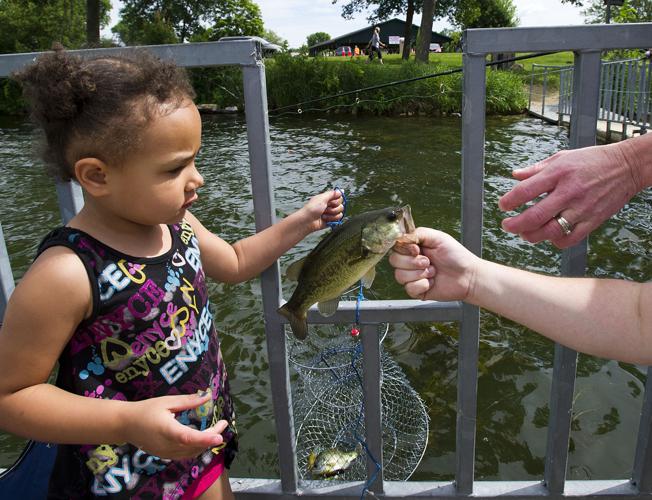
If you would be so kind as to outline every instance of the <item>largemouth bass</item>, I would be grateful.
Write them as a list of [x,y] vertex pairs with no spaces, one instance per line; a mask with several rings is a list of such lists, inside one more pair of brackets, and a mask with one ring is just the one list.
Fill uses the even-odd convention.
[[313,451],[308,458],[308,469],[314,479],[327,478],[331,478],[348,470],[359,455],[360,451],[359,444],[353,451],[343,451],[337,448],[333,448],[325,450],[316,455]]
[[289,301],[277,311],[288,319],[294,335],[299,339],[305,339],[307,335],[307,310],[316,302],[321,315],[328,316],[334,314],[337,309],[341,294],[361,280],[366,289],[370,287],[375,277],[375,266],[385,255],[397,241],[408,242],[412,239],[407,234],[415,232],[415,228],[409,205],[402,207],[391,207],[360,214],[351,218],[324,237],[308,256],[292,264],[286,272],[286,277],[299,282]]

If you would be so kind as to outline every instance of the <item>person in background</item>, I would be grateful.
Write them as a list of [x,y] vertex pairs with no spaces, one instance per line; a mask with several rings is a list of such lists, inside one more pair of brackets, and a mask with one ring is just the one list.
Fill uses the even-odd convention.
[[[190,211],[204,182],[195,161],[201,145],[201,119],[193,100],[194,92],[184,71],[145,52],[82,59],[59,49],[41,56],[16,77],[22,84],[34,118],[46,136],[45,159],[57,179],[78,181],[84,191],[84,207],[69,223],[50,232],[39,245],[37,257],[11,295],[0,332],[0,429],[37,441],[59,443],[47,498],[101,498],[233,499],[226,470],[237,452],[234,407],[210,306],[205,277],[235,284],[255,277],[300,240],[343,216],[342,196],[334,190],[312,197],[302,208],[263,231],[230,245],[210,231]],[[59,367],[56,385],[47,381],[58,360]]]
[[374,57],[374,54],[377,54],[380,63],[383,64],[382,54],[381,49],[386,47],[386,45],[380,41],[380,27],[375,27],[372,37],[368,45],[369,49],[369,61],[372,61]]
[[[554,277],[516,269],[479,258],[448,234],[429,228],[416,228],[416,244],[396,246],[390,257],[396,279],[411,297],[426,300],[460,300],[479,306],[517,322],[565,346],[591,355],[644,365],[652,365],[652,282],[642,283],[613,279]],[[652,133],[613,144],[563,151],[531,166],[515,171],[513,176],[521,182],[499,200],[500,209],[511,210],[533,201],[538,200],[520,214],[503,220],[505,230],[516,233],[532,243],[547,240],[562,248],[578,243],[600,224],[624,206],[636,193],[652,185]]]

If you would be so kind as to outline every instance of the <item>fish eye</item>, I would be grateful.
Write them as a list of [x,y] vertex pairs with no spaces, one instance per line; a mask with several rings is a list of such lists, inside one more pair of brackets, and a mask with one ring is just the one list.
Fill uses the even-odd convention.
[[393,221],[397,219],[397,214],[393,211],[388,214],[387,213],[387,218],[389,221]]

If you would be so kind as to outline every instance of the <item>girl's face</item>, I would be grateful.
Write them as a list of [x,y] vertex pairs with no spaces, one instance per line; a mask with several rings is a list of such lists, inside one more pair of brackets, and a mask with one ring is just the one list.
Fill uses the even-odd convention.
[[184,216],[186,211],[197,198],[196,190],[204,184],[203,178],[199,173],[195,164],[195,158],[199,150],[201,141],[201,119],[196,107],[191,101],[186,101],[178,108],[170,112],[155,117],[146,127],[140,140],[140,144],[121,166],[112,168],[110,176],[112,210],[120,217],[138,224],[149,225],[179,223]]

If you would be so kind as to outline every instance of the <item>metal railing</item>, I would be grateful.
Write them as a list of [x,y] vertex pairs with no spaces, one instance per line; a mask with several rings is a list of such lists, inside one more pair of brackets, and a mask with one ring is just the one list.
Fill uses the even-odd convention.
[[[618,131],[622,139],[628,136],[628,130],[643,133],[650,127],[652,111],[652,60],[639,58],[616,61],[601,61],[598,121],[604,122],[606,140],[611,139],[614,124],[618,124]],[[572,114],[574,66],[547,65],[533,64],[530,76],[529,103],[528,110],[536,115],[561,124]],[[541,78],[542,84],[540,93],[534,86],[535,77]],[[557,95],[551,91],[553,81],[558,84]]]
[[[631,480],[587,481],[566,481],[569,437],[577,353],[561,346],[556,346],[544,477],[542,481],[474,481],[479,333],[479,308],[458,302],[382,301],[369,300],[360,304],[359,322],[362,326],[365,439],[371,454],[381,466],[381,473],[376,476],[376,464],[368,460],[367,472],[369,489],[386,498],[450,498],[472,495],[476,498],[503,496],[534,498],[553,495],[578,498],[613,497],[632,498],[652,493],[652,370],[648,370],[646,392]],[[458,321],[460,326],[458,373],[455,480],[451,482],[432,481],[408,482],[384,481],[382,475],[382,449],[379,345],[376,324],[408,322]],[[485,56],[489,52],[575,50],[573,111],[571,125],[571,148],[595,144],[599,91],[600,51],[609,48],[652,47],[652,26],[648,24],[625,25],[467,30],[464,35],[464,82],[462,148],[462,243],[479,256],[482,252],[484,149],[486,86]],[[334,482],[326,488],[303,488],[298,479],[295,435],[284,319],[275,312],[283,301],[279,266],[276,262],[261,275],[263,306],[278,449],[280,479],[232,478],[232,485],[238,499],[271,498],[293,498],[316,499],[326,496],[347,499],[359,499],[364,482]],[[148,47],[154,52],[185,66],[237,65],[242,68],[256,230],[263,230],[275,222],[265,76],[261,39],[243,38],[212,43]],[[584,275],[587,245],[585,241],[563,253],[562,273],[566,275]],[[64,223],[82,205],[81,194],[76,184],[65,184],[58,187]],[[312,323],[349,324],[355,321],[355,305],[342,303],[335,315],[324,319],[314,308],[309,311],[308,321]],[[6,301],[14,285],[4,245],[0,249],[0,273],[2,300]],[[37,54],[0,55],[0,77],[34,59]],[[130,49],[97,49],[82,52],[88,54],[122,51]]]

